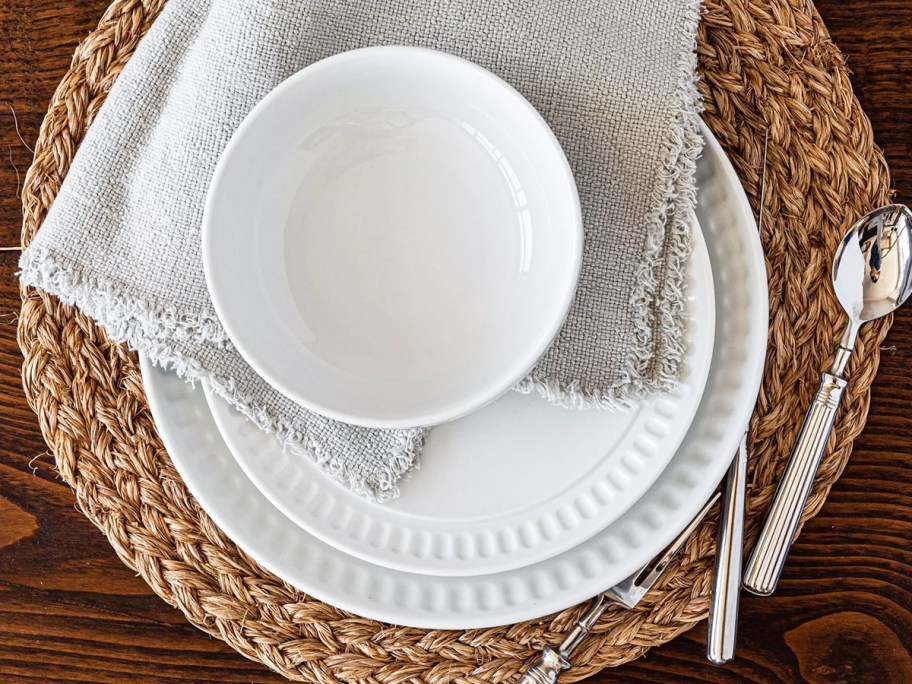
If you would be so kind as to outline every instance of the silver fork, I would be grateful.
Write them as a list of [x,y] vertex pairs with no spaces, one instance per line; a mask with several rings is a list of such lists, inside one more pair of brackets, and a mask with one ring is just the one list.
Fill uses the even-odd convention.
[[591,606],[556,649],[545,647],[537,659],[519,680],[516,684],[556,684],[559,674],[571,667],[569,659],[573,652],[585,638],[611,604],[618,604],[628,609],[633,609],[653,586],[678,552],[712,507],[720,499],[720,494],[716,491],[688,525],[660,556],[652,560],[633,574],[594,598]]

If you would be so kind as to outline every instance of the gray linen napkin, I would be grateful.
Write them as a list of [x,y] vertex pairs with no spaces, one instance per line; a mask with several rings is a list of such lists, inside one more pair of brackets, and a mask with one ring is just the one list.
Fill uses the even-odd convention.
[[41,230],[21,260],[21,279],[73,304],[105,326],[110,336],[148,354],[154,362],[173,368],[189,381],[208,380],[217,392],[264,429],[273,431],[292,449],[301,450],[359,493],[382,500],[397,495],[396,481],[417,466],[425,430],[380,431],[344,425],[304,410],[269,387],[244,361],[230,343],[213,310],[201,266],[200,227],[206,190],[220,153],[248,111],[281,80],[317,60],[345,50],[373,45],[404,44],[433,48],[462,56],[495,72],[524,94],[552,126],[570,161],[580,192],[586,231],[580,286],[567,322],[550,350],[518,388],[567,406],[616,408],[675,383],[682,356],[684,264],[690,249],[687,214],[694,201],[693,171],[700,148],[694,50],[700,0],[372,0],[170,0],[117,80],[84,140]]

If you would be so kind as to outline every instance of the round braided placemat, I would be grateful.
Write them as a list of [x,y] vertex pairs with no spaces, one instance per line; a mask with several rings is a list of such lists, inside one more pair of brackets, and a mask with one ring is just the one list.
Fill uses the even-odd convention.
[[[581,605],[539,620],[494,629],[459,632],[400,628],[353,616],[300,593],[268,573],[239,550],[206,516],[182,483],[163,448],[146,403],[136,358],[81,314],[41,291],[24,287],[18,333],[24,357],[22,383],[63,479],[74,488],[81,511],[106,535],[123,562],[137,571],[160,597],[181,610],[194,625],[289,678],[309,682],[442,683],[486,684],[513,680],[523,660],[542,645],[556,643],[582,610]],[[842,325],[840,310],[828,288],[831,251],[855,217],[888,200],[889,176],[883,157],[873,143],[869,122],[854,98],[843,58],[808,0],[707,0],[698,42],[706,121],[729,153],[756,208],[764,136],[768,127],[770,139],[763,234],[770,288],[770,327],[766,374],[753,422],[747,541],[751,544],[807,405]],[[24,189],[23,246],[32,238],[61,185],[80,140],[137,43],[163,6],[165,0],[115,0],[96,28],[79,47],[44,120]],[[562,681],[574,681],[642,655],[648,648],[667,642],[705,617],[709,601],[715,530],[715,519],[702,525],[668,575],[635,611],[610,611],[574,659],[577,664]],[[815,515],[848,459],[853,440],[864,426],[880,343],[891,322],[881,321],[863,331],[843,407],[804,517]]]

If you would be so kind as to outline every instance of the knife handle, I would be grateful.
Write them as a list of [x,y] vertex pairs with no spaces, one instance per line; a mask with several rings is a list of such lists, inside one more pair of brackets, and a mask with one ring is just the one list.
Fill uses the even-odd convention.
[[832,428],[838,406],[847,383],[845,379],[826,371],[821,377],[821,383],[803,423],[782,478],[775,494],[759,538],[748,562],[742,585],[754,594],[769,595],[775,590],[796,531]]
[[736,641],[739,603],[741,584],[741,569],[743,546],[743,530],[747,463],[748,461],[746,432],[726,476],[719,525],[713,589],[709,617],[707,643],[707,659],[716,664],[724,664],[734,658]]

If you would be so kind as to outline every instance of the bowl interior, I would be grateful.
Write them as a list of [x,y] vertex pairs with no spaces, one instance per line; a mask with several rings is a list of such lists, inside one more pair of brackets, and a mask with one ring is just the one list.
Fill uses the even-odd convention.
[[250,364],[272,385],[304,406],[341,420],[377,428],[433,424],[463,415],[504,393],[532,367],[560,328],[576,288],[582,239],[578,197],[566,159],[545,122],[518,93],[487,71],[450,55],[412,48],[371,48],[331,57],[294,75],[265,98],[240,126],[221,159],[210,189],[204,225],[204,265],[216,309],[231,339]]

